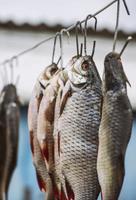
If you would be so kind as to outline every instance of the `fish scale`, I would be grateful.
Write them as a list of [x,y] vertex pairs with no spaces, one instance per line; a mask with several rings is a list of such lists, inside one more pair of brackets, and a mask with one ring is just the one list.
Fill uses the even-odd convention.
[[59,120],[58,124],[60,135],[60,155],[61,169],[63,173],[71,187],[74,192],[75,200],[96,200],[98,196],[99,192],[99,185],[97,177],[96,164],[97,157],[98,139],[98,131],[100,120],[101,91],[101,89],[99,86],[94,87],[93,88],[91,84],[77,92],[73,92],[72,96],[68,99],[63,112]]
[[[123,104],[116,101],[116,97],[113,93],[109,93],[105,98],[103,103],[104,107],[103,109],[104,111],[100,128],[100,132],[99,139],[100,142],[98,158],[99,176],[100,183],[104,186],[103,191],[105,194],[104,199],[105,199],[109,200],[111,196],[111,190],[114,197],[114,199],[118,197],[119,193],[119,189],[121,186],[117,184],[118,182],[118,177],[120,177],[116,174],[119,173],[118,168],[120,162],[121,157],[122,155],[124,158],[124,155],[126,148],[127,143],[125,142],[126,138],[121,136],[124,131],[127,132],[130,128],[130,126],[128,126],[128,117],[131,118],[131,111],[129,115],[129,117],[127,113],[121,111],[125,108],[123,108]],[[111,177],[110,174],[111,166],[113,171]],[[119,172],[124,174],[124,169],[121,169],[123,170]],[[108,128],[107,122],[107,120],[110,125]],[[116,181],[116,185],[112,183]],[[107,191],[107,184],[109,189]],[[106,132],[105,132],[101,130],[106,130]],[[111,165],[108,164],[110,161]],[[113,190],[113,186],[115,186],[114,188]],[[127,134],[126,137],[128,137]]]
[[132,121],[132,108],[128,98],[127,93],[126,82],[128,82],[127,78],[123,69],[119,54],[115,53],[110,53],[105,57],[104,67],[103,92],[103,96],[102,117],[99,132],[99,148],[98,153],[97,168],[99,180],[102,192],[102,200],[117,200],[119,196],[122,186],[124,178],[125,172],[124,162],[126,149],[131,135]]

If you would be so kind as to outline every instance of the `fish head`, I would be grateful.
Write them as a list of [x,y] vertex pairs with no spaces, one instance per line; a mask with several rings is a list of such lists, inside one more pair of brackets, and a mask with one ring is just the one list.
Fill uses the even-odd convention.
[[7,104],[9,103],[16,102],[16,103],[19,102],[17,94],[17,91],[15,85],[11,84],[6,85],[3,89],[1,95],[2,93],[2,98],[4,103]]
[[47,66],[43,72],[39,75],[38,80],[39,83],[42,89],[45,89],[49,83],[49,81],[58,70],[58,68],[57,64],[53,63],[51,65]]
[[104,72],[103,77],[105,85],[104,86],[106,91],[109,90],[117,90],[121,88],[126,88],[126,84],[127,82],[130,86],[130,84],[124,71],[120,56],[118,53],[114,53],[112,52],[107,55],[106,56],[104,62]]
[[58,67],[56,63],[52,63],[51,65],[47,66],[44,72],[44,75],[46,76],[46,80],[47,79],[53,78],[51,77],[57,72],[58,68]]
[[92,82],[99,80],[100,82],[100,77],[94,62],[91,56],[82,56],[76,59],[76,60],[71,66],[68,70],[68,76],[70,81],[75,85],[81,85],[89,83],[94,83]]

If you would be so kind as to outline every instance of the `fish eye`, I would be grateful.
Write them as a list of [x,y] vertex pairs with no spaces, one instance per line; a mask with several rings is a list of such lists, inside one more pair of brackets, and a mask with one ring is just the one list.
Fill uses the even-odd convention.
[[84,61],[81,66],[84,71],[87,71],[89,68],[89,63],[86,61]]

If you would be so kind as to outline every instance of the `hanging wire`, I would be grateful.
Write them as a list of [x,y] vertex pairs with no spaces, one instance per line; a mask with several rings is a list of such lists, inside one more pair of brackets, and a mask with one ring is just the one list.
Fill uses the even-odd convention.
[[[40,46],[45,43],[55,38],[56,34],[55,36],[50,36],[52,37],[47,38],[36,44],[30,48],[27,49],[19,53],[8,59],[5,59],[9,61],[14,57],[18,58],[32,51]],[[98,11],[91,16],[94,17],[102,12],[112,5],[119,0],[114,0],[108,4]],[[66,29],[65,30],[69,32],[75,28],[76,24],[76,23],[70,26]],[[129,13],[129,11],[126,4],[125,0],[123,0],[125,7],[128,13]],[[4,61],[0,63],[0,67],[1,66],[3,65],[5,61]],[[63,54],[63,47],[62,45],[61,54]],[[81,21],[81,24],[85,22],[85,19]],[[61,58],[61,65],[63,62],[63,58]],[[62,32],[63,28],[62,30],[59,32]]]

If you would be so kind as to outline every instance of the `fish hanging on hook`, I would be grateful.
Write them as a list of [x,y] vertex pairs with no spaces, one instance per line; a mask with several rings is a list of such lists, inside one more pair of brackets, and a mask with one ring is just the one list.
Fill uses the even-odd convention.
[[[97,175],[96,164],[97,160],[98,138],[98,132],[100,121],[101,109],[101,102],[102,98],[101,91],[101,80],[94,62],[92,56],[86,55],[84,56],[76,54],[79,56],[74,56],[72,61],[70,60],[69,64],[66,68],[68,75],[68,79],[62,91],[62,95],[58,96],[58,99],[56,100],[55,119],[54,135],[56,143],[55,144],[55,153],[56,151],[55,160],[55,164],[57,175],[61,182],[63,190],[66,191],[66,195],[67,199],[89,200],[92,199],[96,200],[100,192],[100,188]],[[57,100],[59,105],[57,108]]]
[[46,167],[44,159],[42,155],[42,151],[41,150],[40,145],[37,138],[37,130],[38,120],[39,108],[43,97],[43,93],[49,83],[49,81],[56,72],[58,69],[57,65],[54,63],[52,63],[52,64],[45,68],[45,70],[40,74],[34,87],[34,88],[31,99],[29,103],[28,114],[28,124],[30,136],[30,141],[31,149],[33,157],[33,160],[35,167],[37,175],[37,177],[40,189],[45,192],[46,190],[47,194],[46,196],[47,198],[48,199],[54,199],[53,194],[52,182]]
[[99,132],[99,146],[97,164],[97,168],[99,180],[101,188],[101,192],[102,200],[117,200],[119,196],[122,186],[124,178],[125,171],[124,162],[126,150],[131,135],[132,125],[132,120],[133,118],[132,113],[132,109],[127,93],[126,83],[129,82],[123,68],[121,60],[120,55],[114,52],[108,54],[105,58],[104,64],[103,87],[103,93],[102,117]]
[[3,174],[1,177],[1,181],[3,181],[4,182],[3,191],[6,197],[7,200],[8,198],[8,190],[12,176],[17,164],[18,147],[19,127],[20,112],[19,109],[19,102],[17,94],[16,87],[12,84],[7,84],[3,89],[1,95],[0,104],[1,116],[0,114],[1,127],[3,127],[1,133],[2,136],[3,134],[3,138],[0,140],[2,144],[0,145],[2,149],[3,144],[5,147],[5,154],[3,151],[3,155],[4,157],[3,164],[1,159],[0,165],[3,165],[4,167],[4,163],[5,161],[4,178],[2,178]]

